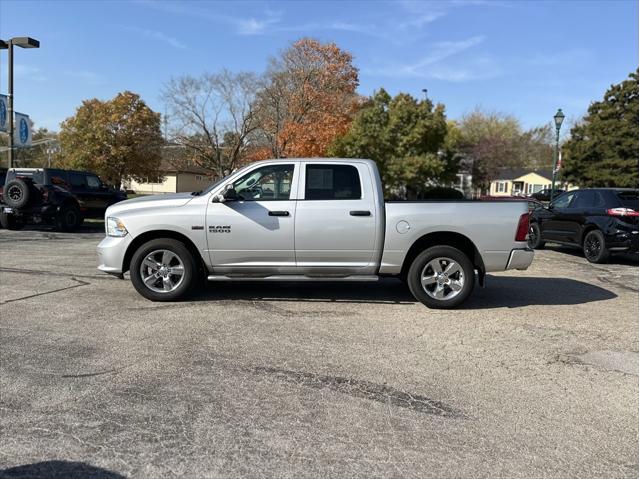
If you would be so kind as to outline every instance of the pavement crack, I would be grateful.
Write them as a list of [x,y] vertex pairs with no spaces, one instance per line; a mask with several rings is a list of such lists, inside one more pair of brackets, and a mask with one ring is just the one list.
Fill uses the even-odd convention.
[[78,284],[45,292],[37,293],[18,298],[11,299],[0,302],[0,305],[30,299],[41,296],[63,291],[72,289],[92,284],[85,281],[79,280],[72,276],[71,280],[77,282]]
[[411,410],[416,412],[452,418],[462,418],[462,414],[446,404],[421,395],[408,393],[389,386],[356,379],[333,376],[323,376],[311,373],[266,367],[256,367],[252,371],[259,375],[271,376],[278,380],[300,386],[316,389],[327,389],[351,396]]

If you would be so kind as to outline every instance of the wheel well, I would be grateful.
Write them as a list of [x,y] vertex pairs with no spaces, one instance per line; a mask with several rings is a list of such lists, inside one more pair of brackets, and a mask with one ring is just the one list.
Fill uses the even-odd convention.
[[458,249],[467,255],[479,273],[479,278],[480,284],[483,284],[485,273],[485,269],[482,258],[473,242],[467,237],[459,233],[453,232],[436,232],[424,235],[414,242],[407,253],[402,266],[401,276],[406,277],[409,269],[413,261],[421,252],[430,247],[437,246],[450,246]]
[[581,235],[579,243],[583,246],[585,239],[586,235],[591,231],[595,230],[599,230],[600,228],[593,224],[586,226],[581,233]]
[[124,257],[122,268],[123,273],[129,270],[131,259],[136,250],[143,244],[154,239],[169,238],[177,240],[183,243],[191,253],[196,261],[201,266],[203,271],[207,271],[206,265],[200,253],[194,243],[186,236],[177,232],[169,230],[154,230],[142,234],[138,236],[132,241],[127,250]]

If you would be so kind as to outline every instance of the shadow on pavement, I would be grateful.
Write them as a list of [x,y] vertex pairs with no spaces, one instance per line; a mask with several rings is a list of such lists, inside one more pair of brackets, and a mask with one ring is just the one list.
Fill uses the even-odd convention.
[[504,307],[512,308],[533,305],[574,305],[617,298],[616,294],[604,288],[580,281],[567,278],[523,277],[486,275],[486,288],[477,288],[465,304],[461,305],[461,309],[478,309]]
[[126,479],[123,475],[84,463],[67,461],[47,461],[8,468],[0,471],[0,479],[39,478],[47,478],[60,479],[64,478],[75,479]]
[[205,290],[197,295],[193,300],[200,301],[223,300],[253,300],[276,301],[315,302],[367,303],[408,305],[416,302],[406,286],[397,279],[383,279],[376,282],[282,282],[216,282],[208,283]]
[[[243,282],[222,282],[210,283],[207,288],[193,299],[197,301],[228,300],[252,300],[275,301],[363,303],[409,305],[417,302],[403,283],[395,279],[384,279],[377,282],[328,283],[322,282],[287,283]],[[532,305],[565,305],[580,304],[611,299],[618,296],[605,288],[567,278],[524,277],[487,275],[485,288],[476,287],[472,295],[461,308],[466,309],[477,309],[507,307],[518,307]]]

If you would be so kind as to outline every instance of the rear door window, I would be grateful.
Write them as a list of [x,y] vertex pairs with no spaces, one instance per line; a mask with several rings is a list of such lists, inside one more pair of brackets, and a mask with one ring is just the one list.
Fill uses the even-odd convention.
[[361,182],[357,168],[351,165],[310,164],[306,166],[305,195],[305,200],[338,200],[361,199]]
[[636,191],[618,192],[617,195],[623,207],[630,208],[635,210],[639,210],[639,190]]
[[86,182],[86,175],[78,172],[69,172],[69,182],[72,189],[85,189],[87,185]]

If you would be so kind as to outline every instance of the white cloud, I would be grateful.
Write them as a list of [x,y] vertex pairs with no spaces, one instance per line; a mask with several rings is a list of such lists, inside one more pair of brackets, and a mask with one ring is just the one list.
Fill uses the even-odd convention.
[[47,79],[42,70],[38,67],[31,66],[26,64],[16,63],[14,66],[14,72],[15,78],[20,79],[28,79],[33,81],[42,82],[46,81]]
[[130,26],[122,27],[127,30],[141,35],[147,38],[162,42],[171,46],[178,49],[187,49],[186,45],[177,39],[162,32],[154,30]]
[[93,85],[103,84],[105,82],[105,78],[101,75],[95,72],[90,71],[86,70],[65,70],[63,73],[64,75],[75,79],[80,80]]

